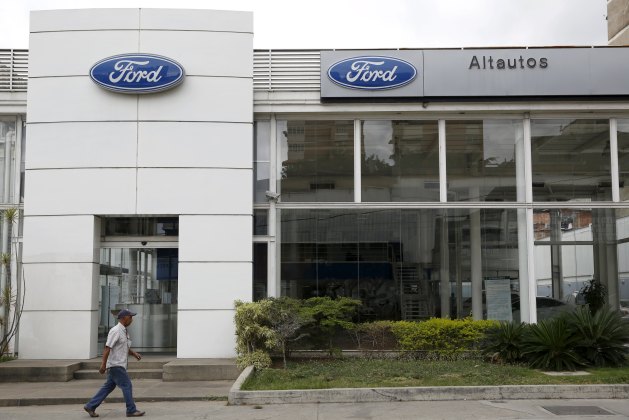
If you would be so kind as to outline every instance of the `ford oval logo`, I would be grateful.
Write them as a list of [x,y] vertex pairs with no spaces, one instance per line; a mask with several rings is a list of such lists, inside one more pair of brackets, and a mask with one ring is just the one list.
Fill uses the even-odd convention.
[[90,71],[90,76],[93,81],[103,88],[118,92],[135,94],[142,93],[151,93],[169,89],[181,83],[184,77],[184,69],[180,64],[169,58],[152,54],[124,54],[106,58],[95,64]]
[[391,89],[406,85],[414,80],[417,74],[416,68],[411,64],[403,60],[397,58],[381,56],[361,56],[345,59],[334,64],[328,69],[328,77],[335,83],[345,87],[354,89],[373,90]]

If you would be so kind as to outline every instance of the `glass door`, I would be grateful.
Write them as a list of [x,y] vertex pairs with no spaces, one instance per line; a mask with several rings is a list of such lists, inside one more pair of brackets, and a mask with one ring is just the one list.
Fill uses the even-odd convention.
[[145,352],[176,352],[177,332],[178,248],[153,248],[149,247],[133,248],[101,248],[100,265],[100,306],[98,338],[98,348],[101,353],[109,330],[117,323],[117,313],[125,307],[138,314],[129,328],[134,350]]

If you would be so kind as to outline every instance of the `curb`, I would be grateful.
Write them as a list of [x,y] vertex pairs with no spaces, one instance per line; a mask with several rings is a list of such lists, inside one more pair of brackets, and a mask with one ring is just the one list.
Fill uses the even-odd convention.
[[629,398],[629,385],[625,384],[599,385],[522,385],[488,386],[434,387],[400,387],[378,388],[341,388],[309,390],[255,391],[244,391],[240,390],[241,385],[253,371],[253,365],[243,371],[230,390],[228,400],[230,405],[254,405],[300,403],[343,403],[366,402],[415,401],[481,400],[526,399],[625,399]]

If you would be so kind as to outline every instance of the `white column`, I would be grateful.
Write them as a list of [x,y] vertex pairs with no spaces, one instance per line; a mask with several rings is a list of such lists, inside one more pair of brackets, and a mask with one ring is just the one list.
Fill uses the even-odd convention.
[[481,230],[480,209],[471,210],[470,219],[470,239],[471,261],[471,276],[472,298],[472,313],[473,319],[478,320],[483,319],[482,288],[482,267],[481,244]]

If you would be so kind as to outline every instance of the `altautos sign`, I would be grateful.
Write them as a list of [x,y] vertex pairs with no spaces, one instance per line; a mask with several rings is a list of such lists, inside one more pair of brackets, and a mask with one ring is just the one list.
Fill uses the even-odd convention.
[[184,69],[179,63],[166,57],[152,54],[124,54],[106,58],[96,63],[90,70],[90,77],[95,83],[104,88],[115,92],[137,94],[158,92],[175,87],[183,81],[184,75]]
[[327,73],[330,80],[335,83],[346,88],[366,90],[380,90],[397,88],[408,84],[414,80],[417,75],[417,69],[410,63],[401,59],[387,56],[360,56],[345,59],[337,62],[330,66]]

